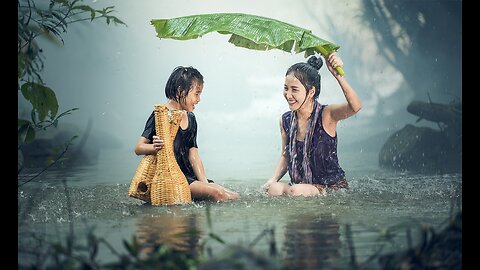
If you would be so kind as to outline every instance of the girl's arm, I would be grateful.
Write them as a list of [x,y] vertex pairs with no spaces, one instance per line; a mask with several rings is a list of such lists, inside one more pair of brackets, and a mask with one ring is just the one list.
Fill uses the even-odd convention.
[[198,180],[204,182],[208,183],[205,172],[204,168],[203,163],[199,155],[198,148],[194,147],[193,147],[189,149],[189,151],[188,158],[191,164],[195,174]]
[[275,170],[274,173],[267,182],[268,184],[277,182],[284,176],[287,171],[287,164],[286,157],[282,154],[278,162]]
[[339,121],[347,118],[354,115],[360,110],[362,106],[361,101],[356,92],[350,85],[346,79],[334,69],[339,66],[342,67],[344,62],[335,54],[337,53],[332,53],[328,58],[327,62],[327,66],[329,70],[336,79],[340,86],[346,99],[346,102],[341,104],[334,104],[330,105],[325,108],[326,111],[329,116],[328,122],[333,122],[335,123]]
[[141,136],[135,146],[134,150],[135,154],[140,155],[156,154],[161,148],[163,148],[164,144],[163,140],[162,140],[157,136],[153,136],[153,142],[154,143],[150,144],[150,140],[142,136]]

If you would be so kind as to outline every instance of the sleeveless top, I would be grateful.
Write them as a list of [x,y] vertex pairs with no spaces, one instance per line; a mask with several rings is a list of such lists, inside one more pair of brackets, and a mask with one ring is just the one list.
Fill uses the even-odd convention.
[[[330,186],[345,178],[345,173],[339,164],[337,154],[337,134],[333,138],[323,129],[322,120],[323,109],[328,105],[322,105],[320,113],[314,126],[314,131],[310,151],[310,164],[312,175],[312,184],[318,184]],[[293,179],[291,172],[292,162],[295,162],[299,168],[300,175],[303,176],[302,171],[303,150],[304,142],[296,140],[297,156],[294,161],[291,161],[290,156],[292,152],[290,148],[290,139],[288,135],[291,127],[291,123],[292,111],[287,111],[282,116],[282,125],[287,135],[286,150],[288,171],[291,179]],[[304,183],[301,181],[295,183],[291,180],[291,184],[295,184]]]
[[[195,116],[192,112],[187,112],[188,122],[188,127],[184,130],[179,126],[178,131],[174,140],[174,152],[177,163],[187,179],[189,183],[193,182],[196,178],[195,174],[188,158],[189,149],[193,147],[198,148],[196,139],[197,133],[197,124]],[[147,121],[142,136],[150,140],[150,143],[153,143],[153,136],[156,135],[155,128],[155,121],[154,112],[152,112]]]

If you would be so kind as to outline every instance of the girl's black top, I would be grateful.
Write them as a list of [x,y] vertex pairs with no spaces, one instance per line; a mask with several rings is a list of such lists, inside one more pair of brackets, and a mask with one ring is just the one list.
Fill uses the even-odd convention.
[[[193,147],[198,148],[196,139],[197,135],[197,124],[195,116],[193,112],[187,112],[188,120],[188,126],[184,131],[180,126],[179,128],[174,141],[174,152],[177,163],[187,179],[190,185],[190,183],[196,180],[195,174],[188,158],[189,149]],[[155,121],[154,112],[152,112],[147,121],[142,136],[150,140],[150,143],[153,143],[153,137],[155,134]]]

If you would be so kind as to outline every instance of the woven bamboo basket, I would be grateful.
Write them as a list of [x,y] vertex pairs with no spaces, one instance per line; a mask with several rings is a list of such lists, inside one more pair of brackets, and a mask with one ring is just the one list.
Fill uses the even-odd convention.
[[170,110],[164,105],[157,104],[155,107],[155,124],[156,134],[164,140],[164,147],[158,151],[156,155],[145,155],[138,166],[131,183],[129,190],[129,196],[143,200],[154,205],[165,205],[184,204],[192,202],[190,190],[188,183],[175,158],[173,145],[175,137],[178,131],[179,125],[183,115],[181,111],[174,110]]

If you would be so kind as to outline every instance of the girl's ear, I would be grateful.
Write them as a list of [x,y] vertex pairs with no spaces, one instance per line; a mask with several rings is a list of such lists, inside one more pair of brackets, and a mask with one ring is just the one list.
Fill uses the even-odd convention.
[[176,95],[176,97],[177,101],[181,101],[182,99],[182,94],[181,96],[182,90],[180,86],[177,88]]
[[315,88],[313,85],[309,91],[308,95],[309,95],[312,99],[315,94]]

